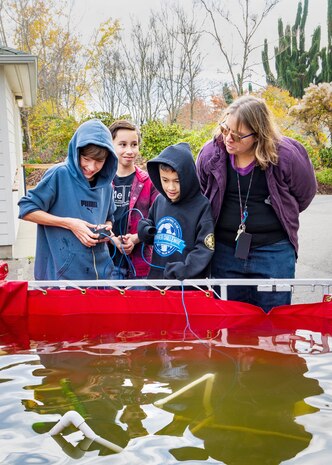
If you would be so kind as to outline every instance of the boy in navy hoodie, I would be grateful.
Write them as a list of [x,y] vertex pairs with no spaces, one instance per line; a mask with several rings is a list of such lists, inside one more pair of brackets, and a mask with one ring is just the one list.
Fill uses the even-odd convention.
[[196,279],[209,277],[209,266],[214,250],[214,226],[210,204],[206,197],[201,192],[199,183],[196,173],[195,163],[188,143],[179,143],[166,148],[155,158],[147,162],[147,169],[150,177],[156,189],[160,192],[149,211],[149,217],[140,220],[138,230],[139,239],[148,244],[153,244],[153,255],[148,278],[159,279]]

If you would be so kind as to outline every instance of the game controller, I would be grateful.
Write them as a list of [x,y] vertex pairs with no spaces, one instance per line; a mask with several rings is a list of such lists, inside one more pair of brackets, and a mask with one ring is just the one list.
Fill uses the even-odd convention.
[[100,240],[105,238],[105,236],[110,236],[112,235],[112,231],[107,229],[105,227],[103,228],[98,229],[96,228],[90,228],[93,233],[95,234],[99,234],[99,237],[96,239]]

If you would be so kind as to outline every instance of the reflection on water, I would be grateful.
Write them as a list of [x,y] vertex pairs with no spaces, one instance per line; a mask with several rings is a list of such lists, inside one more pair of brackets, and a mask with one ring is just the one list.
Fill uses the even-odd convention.
[[[30,341],[30,348],[20,346],[17,342],[6,339],[6,334],[1,335],[0,358],[0,463],[11,465],[34,464],[150,464],[154,465],[179,463],[204,464],[217,463],[231,465],[324,464],[331,455],[331,367],[331,336],[307,331],[262,335],[224,329],[214,339],[207,341],[169,341],[119,342],[109,339],[47,344]],[[69,425],[61,434],[53,437],[47,434],[63,415],[71,410],[78,412],[96,435],[123,448],[122,452],[116,453],[101,442],[88,440],[79,429]]]
[[300,351],[300,356],[305,360],[308,372],[304,376],[318,380],[320,386],[322,390],[321,394],[317,395],[311,395],[305,399],[306,403],[316,409],[315,413],[309,415],[307,414],[299,416],[296,420],[299,424],[303,425],[306,430],[312,434],[312,439],[308,448],[302,452],[298,454],[296,458],[284,463],[291,465],[327,465],[331,464],[332,450],[332,359],[331,348],[332,340],[330,335],[323,335],[317,332],[301,331],[301,338],[298,342],[297,347]]

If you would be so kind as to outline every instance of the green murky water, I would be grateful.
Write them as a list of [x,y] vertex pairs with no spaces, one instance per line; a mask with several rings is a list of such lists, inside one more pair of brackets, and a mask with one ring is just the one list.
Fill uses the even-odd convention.
[[[248,334],[222,330],[213,340],[122,342],[107,339],[48,344],[31,340],[28,348],[7,340],[4,330],[0,340],[0,462],[7,465],[44,464],[137,464],[166,465],[178,463],[195,464],[212,464],[217,463],[230,465],[325,464],[332,457],[331,434],[331,339],[329,335],[299,330],[288,335],[287,331],[271,335]],[[82,432],[71,426],[65,429],[61,435],[52,437],[48,433],[62,415],[71,410],[78,412],[98,437],[122,447],[122,451],[116,453],[103,443],[87,441]]]

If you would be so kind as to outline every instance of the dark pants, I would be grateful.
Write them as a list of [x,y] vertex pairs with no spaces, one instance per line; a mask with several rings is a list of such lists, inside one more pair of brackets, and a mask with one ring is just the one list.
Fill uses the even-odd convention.
[[[294,248],[288,240],[283,240],[276,243],[250,250],[248,258],[246,260],[233,257],[235,249],[216,241],[216,247],[212,262],[212,277],[218,279],[268,279],[272,278],[279,279],[293,279],[295,276],[295,267],[296,257]],[[263,292],[257,291],[257,286],[227,286],[227,296],[228,300],[232,300],[249,303],[260,307],[266,312],[276,306],[291,304],[291,292]]]

